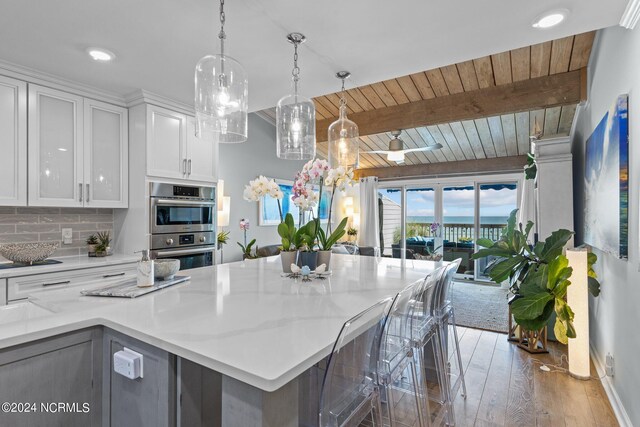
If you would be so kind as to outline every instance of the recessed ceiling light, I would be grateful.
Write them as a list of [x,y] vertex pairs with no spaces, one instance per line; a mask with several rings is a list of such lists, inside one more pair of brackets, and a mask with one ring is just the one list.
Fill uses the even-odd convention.
[[97,48],[93,47],[88,49],[87,48],[87,53],[95,60],[101,62],[107,62],[112,60],[116,57],[114,53],[102,48]]
[[556,10],[550,11],[540,16],[532,23],[532,27],[542,29],[550,28],[555,26],[559,24],[565,20],[569,13],[568,9],[560,9]]

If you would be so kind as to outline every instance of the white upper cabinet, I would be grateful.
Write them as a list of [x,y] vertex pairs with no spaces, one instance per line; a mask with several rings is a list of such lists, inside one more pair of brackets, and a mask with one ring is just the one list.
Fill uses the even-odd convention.
[[125,208],[128,204],[128,109],[93,100],[85,99],[84,104],[84,174],[85,191],[84,200],[85,206],[98,207]]
[[28,204],[32,206],[124,208],[128,206],[128,122],[126,109],[37,85],[29,84],[29,116],[28,147],[29,181]]
[[186,141],[187,130],[186,116],[161,107],[148,106],[147,113],[147,121],[148,125],[147,134],[147,175],[161,177],[182,179],[186,177],[188,168]]
[[0,146],[2,154],[0,160],[0,205],[19,206],[25,206],[27,202],[27,86],[24,82],[9,78],[0,76]]
[[217,168],[218,144],[211,141],[206,141],[196,137],[195,134],[196,121],[194,117],[187,116],[187,123],[187,178],[191,180],[210,182],[217,182]]
[[29,205],[65,207],[70,206],[83,206],[83,173],[82,169],[83,157],[83,98],[56,90],[29,84]]
[[217,181],[217,143],[207,142],[195,137],[195,119],[190,116],[152,105],[147,105],[147,128],[147,176],[213,183]]

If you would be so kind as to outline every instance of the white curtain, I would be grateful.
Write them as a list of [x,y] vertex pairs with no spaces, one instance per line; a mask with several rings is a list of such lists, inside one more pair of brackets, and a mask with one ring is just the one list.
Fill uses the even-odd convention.
[[359,246],[373,247],[378,251],[380,246],[379,231],[379,218],[378,195],[378,177],[365,177],[360,179],[359,188],[360,186],[360,229],[358,235],[358,242]]
[[517,218],[517,222],[525,227],[528,221],[534,222],[534,227],[530,235],[530,239],[533,241],[537,228],[536,209],[535,184],[535,180],[531,179],[525,179],[523,182],[522,191],[519,209]]

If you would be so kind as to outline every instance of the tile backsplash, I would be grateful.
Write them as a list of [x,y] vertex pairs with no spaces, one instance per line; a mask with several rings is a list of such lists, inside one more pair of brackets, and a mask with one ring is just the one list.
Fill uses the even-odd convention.
[[[77,208],[20,207],[0,207],[0,243],[36,242],[41,241],[58,242],[59,246],[53,256],[66,256],[87,254],[85,239],[98,231],[109,231],[113,239],[113,209]],[[73,242],[68,245],[63,245],[61,232],[62,228],[71,228],[73,232]],[[0,261],[6,260],[0,256]]]

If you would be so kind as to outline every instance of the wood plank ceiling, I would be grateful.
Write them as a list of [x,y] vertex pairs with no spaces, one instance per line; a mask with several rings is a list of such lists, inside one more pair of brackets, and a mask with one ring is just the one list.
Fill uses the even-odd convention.
[[[496,54],[347,90],[346,95],[349,114],[373,110],[497,86],[510,84],[514,82],[579,70],[587,66],[594,38],[596,32],[590,32]],[[571,104],[549,108],[517,112],[506,112],[500,115],[433,125],[404,130],[402,138],[408,148],[418,147],[440,143],[445,148],[431,152],[409,153],[404,160],[407,165],[522,155],[529,151],[529,135],[534,134],[534,122],[545,136],[569,134],[577,105]],[[385,155],[367,154],[366,151],[386,149],[391,136],[388,132],[360,137],[361,168],[396,166],[396,162],[388,162]],[[338,117],[339,92],[314,98],[317,121]],[[324,158],[327,153],[327,142],[319,142],[318,154]],[[275,120],[275,109],[267,109],[260,113]]]

